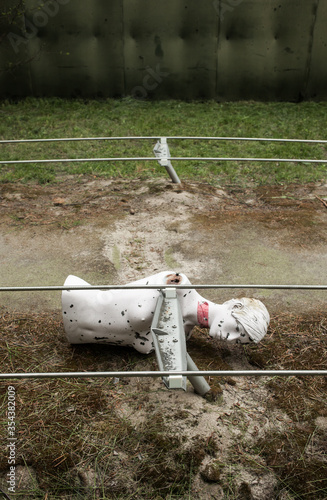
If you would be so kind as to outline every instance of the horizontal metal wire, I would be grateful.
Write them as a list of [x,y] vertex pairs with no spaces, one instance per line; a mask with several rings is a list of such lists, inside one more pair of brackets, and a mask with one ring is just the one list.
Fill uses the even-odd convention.
[[327,285],[279,285],[269,284],[265,285],[255,284],[224,284],[202,285],[204,284],[194,285],[189,284],[181,285],[157,285],[152,285],[79,285],[63,286],[59,285],[49,286],[17,286],[19,287],[4,286],[0,287],[0,292],[14,292],[37,291],[57,291],[64,290],[68,291],[73,290],[100,290],[143,289],[164,289],[168,288],[185,289],[273,289],[296,290],[327,290]]
[[96,137],[62,138],[27,139],[0,140],[0,144],[28,143],[57,142],[64,141],[62,142],[75,141],[106,141],[129,140],[157,140],[164,137],[168,140],[202,140],[200,141],[208,140],[231,141],[252,141],[279,142],[304,143],[323,144],[327,143],[327,140],[298,139],[276,138],[261,138],[255,137],[251,138],[247,137],[226,137],[222,136],[218,137],[196,136],[159,136],[130,136],[108,137]]
[[[160,162],[168,159],[171,161],[223,161],[268,162],[310,163],[322,164],[327,163],[327,159],[313,159],[281,158],[265,158],[233,157],[168,157],[166,158],[160,158]],[[100,162],[140,161],[159,161],[159,159],[154,157],[112,157],[104,158],[101,157],[97,158],[70,158],[46,159],[24,160],[4,160],[0,161],[0,165],[7,164],[27,164],[54,163],[83,162]]]
[[18,379],[41,378],[77,378],[100,377],[130,378],[135,377],[156,377],[179,376],[213,376],[217,376],[221,377],[228,376],[243,376],[247,377],[258,376],[267,376],[271,377],[282,376],[327,376],[327,370],[242,370],[202,371],[197,371],[124,371],[92,372],[73,372],[25,373],[6,373],[0,374],[0,379]]

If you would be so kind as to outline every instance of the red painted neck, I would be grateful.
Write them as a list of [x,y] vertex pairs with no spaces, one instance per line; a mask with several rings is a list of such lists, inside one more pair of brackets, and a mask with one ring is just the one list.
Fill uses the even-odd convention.
[[197,320],[198,324],[202,327],[207,328],[209,327],[209,321],[208,323],[209,317],[209,306],[208,302],[203,301],[205,302],[198,302],[197,313]]

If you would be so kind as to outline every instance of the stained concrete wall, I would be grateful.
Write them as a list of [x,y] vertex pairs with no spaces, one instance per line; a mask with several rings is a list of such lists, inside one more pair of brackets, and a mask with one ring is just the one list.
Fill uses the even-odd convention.
[[178,0],[46,0],[25,0],[22,11],[13,19],[13,9],[19,0],[1,0],[4,4],[0,26],[0,95],[5,96],[53,96],[114,97],[130,95],[139,98],[217,99],[222,100],[252,99],[273,100],[325,99],[327,95],[327,39],[325,27],[327,19],[327,3],[322,0]]

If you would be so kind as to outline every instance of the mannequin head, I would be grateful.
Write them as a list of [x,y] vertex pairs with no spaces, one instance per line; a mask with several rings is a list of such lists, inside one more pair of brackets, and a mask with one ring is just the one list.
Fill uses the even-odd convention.
[[266,334],[270,319],[269,313],[263,303],[257,299],[245,298],[239,299],[232,299],[223,303],[217,310],[216,314],[210,322],[211,324],[209,333],[212,337],[221,339],[236,343],[248,343],[253,342],[258,343]]

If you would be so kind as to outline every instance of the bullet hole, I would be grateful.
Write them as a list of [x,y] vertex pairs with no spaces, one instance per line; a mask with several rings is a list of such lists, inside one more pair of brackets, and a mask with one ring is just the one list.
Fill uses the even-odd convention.
[[178,284],[182,282],[182,279],[179,273],[175,273],[175,274],[168,275],[167,278],[166,284]]

